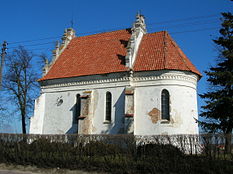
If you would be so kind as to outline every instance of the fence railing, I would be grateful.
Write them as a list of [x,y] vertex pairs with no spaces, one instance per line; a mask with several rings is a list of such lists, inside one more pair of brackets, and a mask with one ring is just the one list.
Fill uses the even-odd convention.
[[45,167],[50,167],[79,168],[86,167],[90,164],[99,167],[99,166],[106,167],[110,170],[118,165],[121,166],[128,166],[137,165],[148,165],[153,162],[150,160],[160,160],[161,158],[170,159],[170,155],[173,158],[184,156],[192,156],[203,157],[213,159],[233,161],[233,135],[211,134],[189,135],[161,135],[145,136],[123,135],[78,135],[76,134],[56,135],[6,134],[0,134],[0,162],[7,162],[21,164],[30,164]]
[[233,135],[213,134],[177,135],[153,135],[149,136],[127,135],[128,134],[120,135],[89,135],[67,134],[48,135],[28,134],[0,134],[0,144],[16,143],[25,142],[29,145],[38,141],[45,140],[49,143],[66,143],[74,147],[80,146],[84,147],[91,143],[100,143],[108,145],[113,145],[123,149],[129,149],[134,151],[140,146],[144,146],[148,144],[167,145],[171,145],[180,149],[183,153],[187,154],[196,155],[207,155],[211,157],[225,157],[221,156],[228,153],[233,154]]

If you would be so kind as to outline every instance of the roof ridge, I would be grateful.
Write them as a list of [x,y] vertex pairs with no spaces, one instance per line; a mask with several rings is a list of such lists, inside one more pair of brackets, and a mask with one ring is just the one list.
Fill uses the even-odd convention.
[[[80,38],[92,36],[100,35],[109,33],[113,33],[114,32],[128,30],[129,31],[132,29],[130,28],[124,28],[122,29],[109,31],[101,32],[89,35],[79,36],[74,37],[76,38]],[[86,33],[90,33],[92,32],[88,32]],[[81,32],[81,34],[82,34],[82,33]]]
[[[109,31],[97,33],[89,35],[79,36],[74,37],[74,39],[80,38],[87,37],[95,36],[104,34],[111,33],[115,32],[128,30],[130,33],[131,31],[130,32],[131,28],[123,28],[125,29],[115,30]],[[168,31],[157,31],[159,32],[146,33],[145,35],[155,34],[165,32],[165,33]],[[123,32],[122,34],[124,34]]]

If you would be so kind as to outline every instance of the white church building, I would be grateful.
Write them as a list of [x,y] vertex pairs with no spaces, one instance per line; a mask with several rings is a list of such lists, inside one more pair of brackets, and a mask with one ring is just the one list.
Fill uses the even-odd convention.
[[201,74],[190,61],[166,31],[151,33],[147,33],[144,16],[138,14],[132,28],[79,37],[75,37],[75,31],[70,28],[66,30],[62,38],[62,43],[57,45],[53,53],[53,60],[45,65],[43,77],[39,81],[41,88],[41,95],[35,102],[34,116],[31,117],[30,128],[30,134],[108,134],[162,135],[179,134],[198,134],[198,125],[195,119],[198,119],[197,102],[197,82],[201,78]]

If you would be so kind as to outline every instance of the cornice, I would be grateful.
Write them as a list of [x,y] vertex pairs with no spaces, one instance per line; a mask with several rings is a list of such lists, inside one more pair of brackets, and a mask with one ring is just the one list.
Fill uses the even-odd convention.
[[116,78],[106,79],[94,80],[82,81],[78,82],[62,83],[53,85],[41,86],[42,89],[51,88],[63,87],[72,86],[78,86],[91,85],[96,84],[111,83],[118,82],[129,81],[129,77],[124,77],[120,78]]
[[133,82],[148,81],[163,80],[175,80],[188,81],[194,84],[198,83],[197,82],[197,78],[193,76],[180,74],[163,74],[165,75],[156,76],[140,77],[133,77]]
[[117,83],[120,82],[133,82],[133,83],[149,81],[168,80],[174,80],[190,82],[195,85],[197,84],[197,78],[198,77],[189,75],[181,74],[163,74],[165,75],[153,76],[135,77],[129,77],[115,78],[103,79],[95,80],[91,80],[75,82],[66,83],[62,83],[51,85],[41,86],[42,89],[52,88],[56,88],[74,86],[81,86],[97,84]]

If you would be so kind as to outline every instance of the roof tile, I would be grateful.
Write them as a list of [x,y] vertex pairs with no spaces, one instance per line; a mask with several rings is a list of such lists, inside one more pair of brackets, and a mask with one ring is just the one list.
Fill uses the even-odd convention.
[[[128,29],[116,31],[74,38],[52,66],[47,74],[39,80],[45,80],[59,78],[65,78],[70,77],[91,75],[100,74],[105,74],[115,72],[123,72],[129,70],[124,64],[124,60],[127,51],[126,49],[127,43],[132,33]],[[165,70],[177,70],[190,71],[201,76],[201,74],[190,61],[172,39],[167,32],[160,32],[145,34],[140,45],[135,63],[133,69],[136,71]]]

